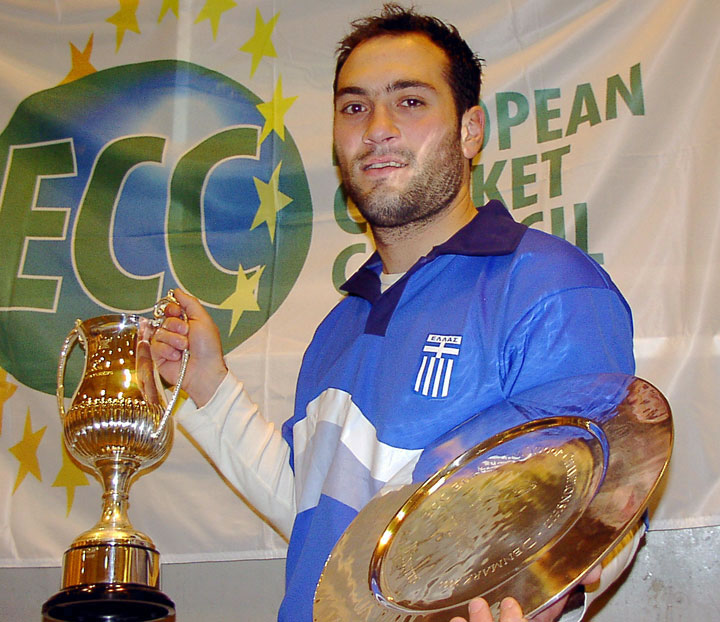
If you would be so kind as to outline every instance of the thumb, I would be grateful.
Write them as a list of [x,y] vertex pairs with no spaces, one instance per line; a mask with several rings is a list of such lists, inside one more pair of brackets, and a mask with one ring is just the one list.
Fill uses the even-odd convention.
[[204,315],[205,311],[202,305],[197,298],[180,289],[175,289],[174,292],[175,297],[180,306],[187,316],[188,320],[193,319],[199,319],[200,316]]

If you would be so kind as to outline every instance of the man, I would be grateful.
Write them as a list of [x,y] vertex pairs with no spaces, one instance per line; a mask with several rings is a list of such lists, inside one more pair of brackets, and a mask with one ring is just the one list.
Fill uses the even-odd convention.
[[[295,412],[280,432],[262,418],[239,383],[225,368],[216,327],[196,300],[177,292],[188,319],[169,318],[152,346],[162,374],[171,382],[176,381],[181,350],[190,347],[190,363],[184,387],[199,410],[181,412],[178,418],[227,476],[278,529],[289,536],[285,597],[279,620],[311,621],[314,590],[329,552],[360,509],[388,482],[407,483],[424,447],[473,415],[511,395],[555,379],[585,373],[634,372],[630,308],[605,273],[581,251],[559,239],[515,223],[499,201],[476,209],[471,198],[471,162],[482,146],[484,118],[479,102],[480,62],[452,26],[394,5],[386,5],[381,15],[353,22],[353,31],[340,44],[334,87],[334,145],[345,188],[371,226],[378,252],[343,286],[349,295],[323,320],[306,352],[298,381]],[[523,618],[516,602],[509,598],[501,608],[501,622]],[[483,600],[470,604],[470,622],[492,620]],[[563,601],[537,619],[553,620],[565,605]]]

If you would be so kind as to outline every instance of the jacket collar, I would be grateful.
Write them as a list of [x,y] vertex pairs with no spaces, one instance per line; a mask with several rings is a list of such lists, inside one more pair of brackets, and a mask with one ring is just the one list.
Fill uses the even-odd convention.
[[[425,256],[420,258],[408,271],[406,277],[423,265],[442,255],[497,256],[510,254],[515,251],[528,226],[516,222],[502,203],[497,200],[492,200],[479,209],[473,219],[445,242],[435,247]],[[382,269],[382,262],[376,250],[357,272],[342,285],[341,289],[350,294],[360,296],[372,302],[380,296],[379,274]]]

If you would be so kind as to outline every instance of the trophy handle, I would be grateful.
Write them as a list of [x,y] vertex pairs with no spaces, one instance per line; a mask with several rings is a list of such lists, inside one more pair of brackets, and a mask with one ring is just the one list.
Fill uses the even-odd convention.
[[[189,351],[187,348],[183,353],[180,372],[169,402],[166,408],[160,423],[155,432],[151,434],[151,438],[155,439],[161,434],[176,403],[186,371],[189,357]],[[165,309],[168,304],[172,302],[178,304],[174,295],[174,291],[170,289],[166,296],[160,299],[155,305],[153,311],[153,324],[158,329],[165,317]],[[187,320],[186,314],[182,310],[182,319]]]
[[69,333],[64,342],[60,354],[57,375],[57,385],[56,396],[61,420],[65,418],[64,396],[64,381],[66,362],[70,351],[77,340],[81,329],[82,321],[77,319],[73,328]]

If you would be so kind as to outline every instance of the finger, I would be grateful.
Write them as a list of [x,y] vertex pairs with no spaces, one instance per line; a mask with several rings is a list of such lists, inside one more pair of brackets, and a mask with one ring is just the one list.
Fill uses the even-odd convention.
[[176,333],[180,335],[187,335],[189,331],[189,327],[186,321],[183,320],[178,317],[170,317],[166,318],[162,325],[162,329],[172,333]]
[[[157,344],[163,344],[168,347],[181,351],[186,350],[189,346],[188,337],[185,335],[172,330],[168,330],[164,328],[160,328],[155,333],[151,342],[151,346],[154,352]],[[156,353],[160,351],[159,349]]]
[[174,317],[182,317],[183,313],[183,309],[179,304],[172,302],[168,302],[163,310],[163,315],[167,317],[173,316]]
[[151,353],[153,358],[157,361],[165,360],[170,361],[178,361],[182,356],[182,349],[179,349],[171,345],[157,341],[153,341],[151,345]]
[[187,315],[190,318],[194,319],[204,315],[205,311],[202,305],[197,298],[179,289],[174,291],[176,299]]
[[518,602],[514,598],[508,597],[501,602],[500,609],[500,622],[527,622],[527,621]]
[[486,600],[482,598],[475,598],[469,602],[469,622],[493,622],[493,618],[488,604]]
[[563,612],[568,601],[569,595],[566,595],[550,606],[545,609],[531,618],[532,622],[554,622]]
[[[486,601],[481,598],[475,598],[469,602],[468,606],[469,618],[469,622],[494,622],[491,614],[490,609]],[[451,619],[450,622],[468,622],[465,618],[458,616]]]
[[595,583],[600,580],[603,568],[601,564],[598,564],[592,568],[586,576],[582,579],[581,584],[584,585],[590,585]]

